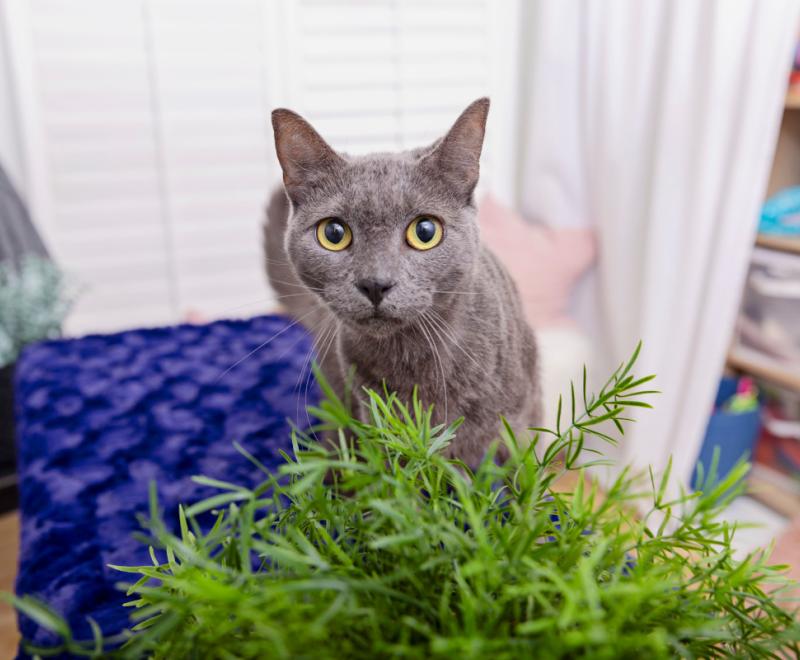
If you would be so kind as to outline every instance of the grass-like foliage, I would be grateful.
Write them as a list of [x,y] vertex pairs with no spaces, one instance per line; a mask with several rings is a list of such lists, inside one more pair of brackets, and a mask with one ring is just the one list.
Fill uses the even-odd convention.
[[[710,473],[706,490],[669,500],[668,475],[637,478],[625,470],[602,491],[584,473],[589,435],[613,443],[632,407],[646,406],[650,377],[636,378],[632,360],[619,368],[596,396],[571,394],[557,429],[532,432],[532,442],[506,429],[504,443],[509,457],[502,465],[490,454],[481,465],[470,467],[441,454],[457,436],[459,423],[432,427],[430,411],[415,399],[408,407],[391,394],[366,392],[370,422],[356,421],[328,388],[322,406],[310,410],[327,430],[338,429],[338,444],[332,451],[298,431],[293,438],[293,453],[255,489],[199,477],[198,482],[219,488],[219,494],[181,509],[178,535],[167,530],[154,498],[150,522],[152,566],[116,567],[135,579],[128,589],[135,624],[121,648],[111,652],[99,631],[94,641],[74,641],[66,624],[45,607],[27,598],[15,600],[19,609],[62,635],[65,649],[75,654],[168,658],[527,658],[795,657],[800,629],[782,594],[789,586],[761,552],[737,561],[731,549],[732,527],[716,518],[748,467],[744,463],[718,483]],[[572,492],[558,492],[557,481],[571,469],[580,475]]]

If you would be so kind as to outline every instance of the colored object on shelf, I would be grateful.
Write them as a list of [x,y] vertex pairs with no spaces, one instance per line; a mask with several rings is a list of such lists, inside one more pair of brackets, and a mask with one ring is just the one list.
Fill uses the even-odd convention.
[[764,234],[794,236],[800,236],[800,185],[784,189],[772,196],[763,204],[761,214],[759,226],[759,232]]
[[724,403],[724,410],[734,413],[742,413],[752,411],[758,409],[758,391],[752,378],[744,377],[739,379],[736,393]]
[[[717,394],[714,411],[710,417],[703,443],[698,456],[697,465],[703,465],[703,475],[707,475],[712,465],[715,449],[719,447],[719,456],[716,468],[716,482],[725,478],[741,458],[749,459],[752,455],[761,428],[761,412],[754,386],[751,379],[726,377],[721,380]],[[693,483],[694,488],[699,488],[697,466]],[[743,406],[745,410],[733,410],[731,406],[735,408]],[[755,398],[755,407],[751,406]]]

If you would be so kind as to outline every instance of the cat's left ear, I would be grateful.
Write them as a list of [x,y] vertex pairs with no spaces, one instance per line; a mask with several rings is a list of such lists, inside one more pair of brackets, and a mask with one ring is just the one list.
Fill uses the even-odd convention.
[[468,200],[477,184],[479,176],[479,164],[484,138],[486,124],[490,103],[489,99],[485,97],[472,102],[462,113],[449,131],[428,154],[422,157],[421,161],[422,166],[432,167],[437,176],[442,177],[456,193]]

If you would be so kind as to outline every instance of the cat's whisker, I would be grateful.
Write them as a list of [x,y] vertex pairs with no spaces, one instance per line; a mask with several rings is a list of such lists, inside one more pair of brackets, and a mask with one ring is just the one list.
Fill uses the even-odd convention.
[[296,393],[296,402],[295,419],[299,424],[300,414],[300,389],[306,367],[306,365],[314,352],[314,343],[312,340],[312,344],[305,356],[293,388]]
[[431,293],[436,294],[443,294],[464,295],[479,295],[481,292],[471,291],[444,290],[431,290]]
[[471,353],[466,350],[460,343],[456,335],[456,332],[452,325],[440,314],[436,310],[430,309],[429,312],[431,320],[436,322],[441,327],[453,344],[461,350],[476,366],[480,368],[480,364]]
[[[298,405],[299,403],[299,394],[302,386],[303,378],[306,368],[312,358],[318,344],[319,338],[325,332],[326,328],[315,328],[313,333],[311,345],[309,349],[306,353],[300,370],[293,389],[298,392]],[[299,415],[299,406],[296,410],[297,417]]]
[[445,332],[436,324],[433,316],[429,312],[433,310],[430,310],[422,313],[422,315],[429,329],[442,346],[444,347],[451,361],[453,357],[451,344],[453,343],[452,339],[447,336]]
[[234,306],[222,310],[221,314],[225,315],[231,312],[240,310],[244,308],[253,306],[259,304],[266,303],[272,301],[276,298],[274,295],[270,297],[264,297],[254,300],[243,303],[238,304]]
[[220,314],[224,315],[234,311],[240,310],[245,308],[264,303],[279,302],[283,299],[307,295],[307,292],[298,292],[296,293],[284,294],[261,297],[261,298],[236,305],[222,310]]
[[[335,342],[337,337],[337,325],[335,320],[331,320],[328,330],[325,348],[317,351],[318,366],[321,370],[329,351]],[[306,390],[306,395],[305,402],[307,415],[308,417],[308,407],[307,402],[308,390],[308,386],[310,386],[310,380]]]
[[[418,327],[426,342],[431,352],[431,357],[435,360],[435,356],[434,347],[432,341],[425,328],[425,321],[423,317],[420,317]],[[439,376],[438,371],[436,374],[436,384],[438,390]]]
[[432,336],[434,330],[426,318],[424,313],[420,318],[421,323],[420,328],[422,330],[431,349],[435,360],[438,365],[442,380],[442,387],[444,407],[444,419],[445,423],[449,419],[448,414],[447,383],[447,379],[440,353]]
[[[313,373],[313,364],[316,359],[318,365],[323,346],[327,343],[330,334],[332,330],[330,325],[324,324],[316,333],[312,351],[306,364],[307,374],[301,386],[304,390],[304,407],[307,408],[307,398],[308,390]],[[310,425],[310,419],[308,419],[308,414],[306,409],[307,418]]]
[[[442,376],[444,403],[444,418],[443,420],[446,424],[449,420],[448,395],[447,389],[448,382],[440,352],[438,347],[434,342],[434,346]],[[441,336],[436,333],[435,329],[428,320],[428,323],[432,333],[437,335],[437,336],[441,341]]]
[[314,354],[319,355],[319,348],[326,339],[331,327],[323,325],[322,329],[315,329],[314,333],[315,337],[311,347],[307,354],[294,388],[297,389],[296,412],[295,418],[299,419],[300,413],[299,409],[301,388],[303,388],[304,374],[308,368],[308,372],[305,378],[305,389],[304,406],[309,428],[311,425],[310,416],[307,409],[307,395],[313,373],[312,365]]
[[[438,321],[443,330],[447,335],[452,345],[459,349],[464,356],[472,362],[477,368],[482,370],[483,368],[475,356],[464,348],[455,336],[455,331],[451,325],[435,310],[428,310],[431,314],[431,321]],[[499,387],[494,387],[494,391],[499,391]]]
[[304,291],[300,292],[287,294],[282,294],[274,296],[273,295],[273,299],[278,300],[280,300],[286,298],[301,296],[308,295],[308,291]]
[[286,332],[291,328],[299,323],[304,319],[312,315],[316,310],[312,310],[295,320],[252,350],[234,363],[220,374],[215,381],[215,384],[219,382],[228,373],[254,354],[265,347],[274,340]]
[[438,314],[433,310],[429,310],[430,314],[429,319],[432,322],[436,322],[450,341],[450,343],[461,351],[478,369],[482,369],[480,364],[471,353],[468,352],[458,341],[451,326]]
[[292,282],[270,278],[270,283],[275,285],[275,283],[300,289],[305,290],[321,292],[324,290],[319,287],[313,287],[304,283]]
[[[336,325],[334,320],[329,327],[325,342],[325,346],[324,350],[317,350],[318,368],[322,369],[322,365],[328,353],[336,338]],[[307,381],[304,402],[308,424],[311,426],[310,417],[308,411],[308,391],[310,387],[311,377],[310,373]],[[322,346],[321,341],[319,346]]]
[[456,347],[477,366],[480,366],[473,356],[466,351],[460,344],[455,336],[453,328],[439,315],[434,310],[430,309],[425,312],[426,317],[430,323],[439,328],[441,332],[449,341],[449,343]]
[[297,346],[304,338],[304,334],[299,334],[297,338],[293,341],[291,345],[286,348],[277,358],[278,361],[287,355],[287,353],[294,350]]
[[332,319],[330,328],[329,339],[325,348],[324,351],[319,353],[318,356],[320,367],[324,362],[327,357],[328,353],[334,344],[337,338],[337,330],[338,330],[336,321]]
[[459,342],[455,335],[455,331],[451,325],[435,310],[431,309],[424,313],[426,314],[430,313],[429,317],[429,321],[433,323],[437,322],[442,331],[450,341],[450,343],[463,353],[466,358],[479,369],[483,370],[483,368],[474,355],[465,349]]
[[278,259],[274,257],[269,257],[264,254],[263,258],[265,262],[269,263],[273,263],[281,265],[291,265],[290,260]]

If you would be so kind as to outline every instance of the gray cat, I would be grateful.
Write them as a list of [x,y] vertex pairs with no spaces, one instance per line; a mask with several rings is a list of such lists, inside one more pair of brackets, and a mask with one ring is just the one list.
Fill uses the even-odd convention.
[[384,382],[408,402],[416,384],[423,404],[434,404],[434,421],[440,423],[462,416],[466,418],[448,452],[473,466],[482,458],[489,443],[499,435],[499,416],[503,414],[517,431],[539,423],[539,390],[535,338],[524,318],[515,284],[494,255],[481,244],[473,199],[490,100],[483,98],[471,103],[444,137],[428,147],[404,152],[351,156],[334,151],[304,119],[290,110],[278,109],[271,113],[277,153],[282,168],[285,191],[277,191],[270,202],[265,233],[268,277],[290,314],[313,329],[323,372],[336,388],[344,388],[344,374],[354,366],[354,393],[364,386],[379,390]]

